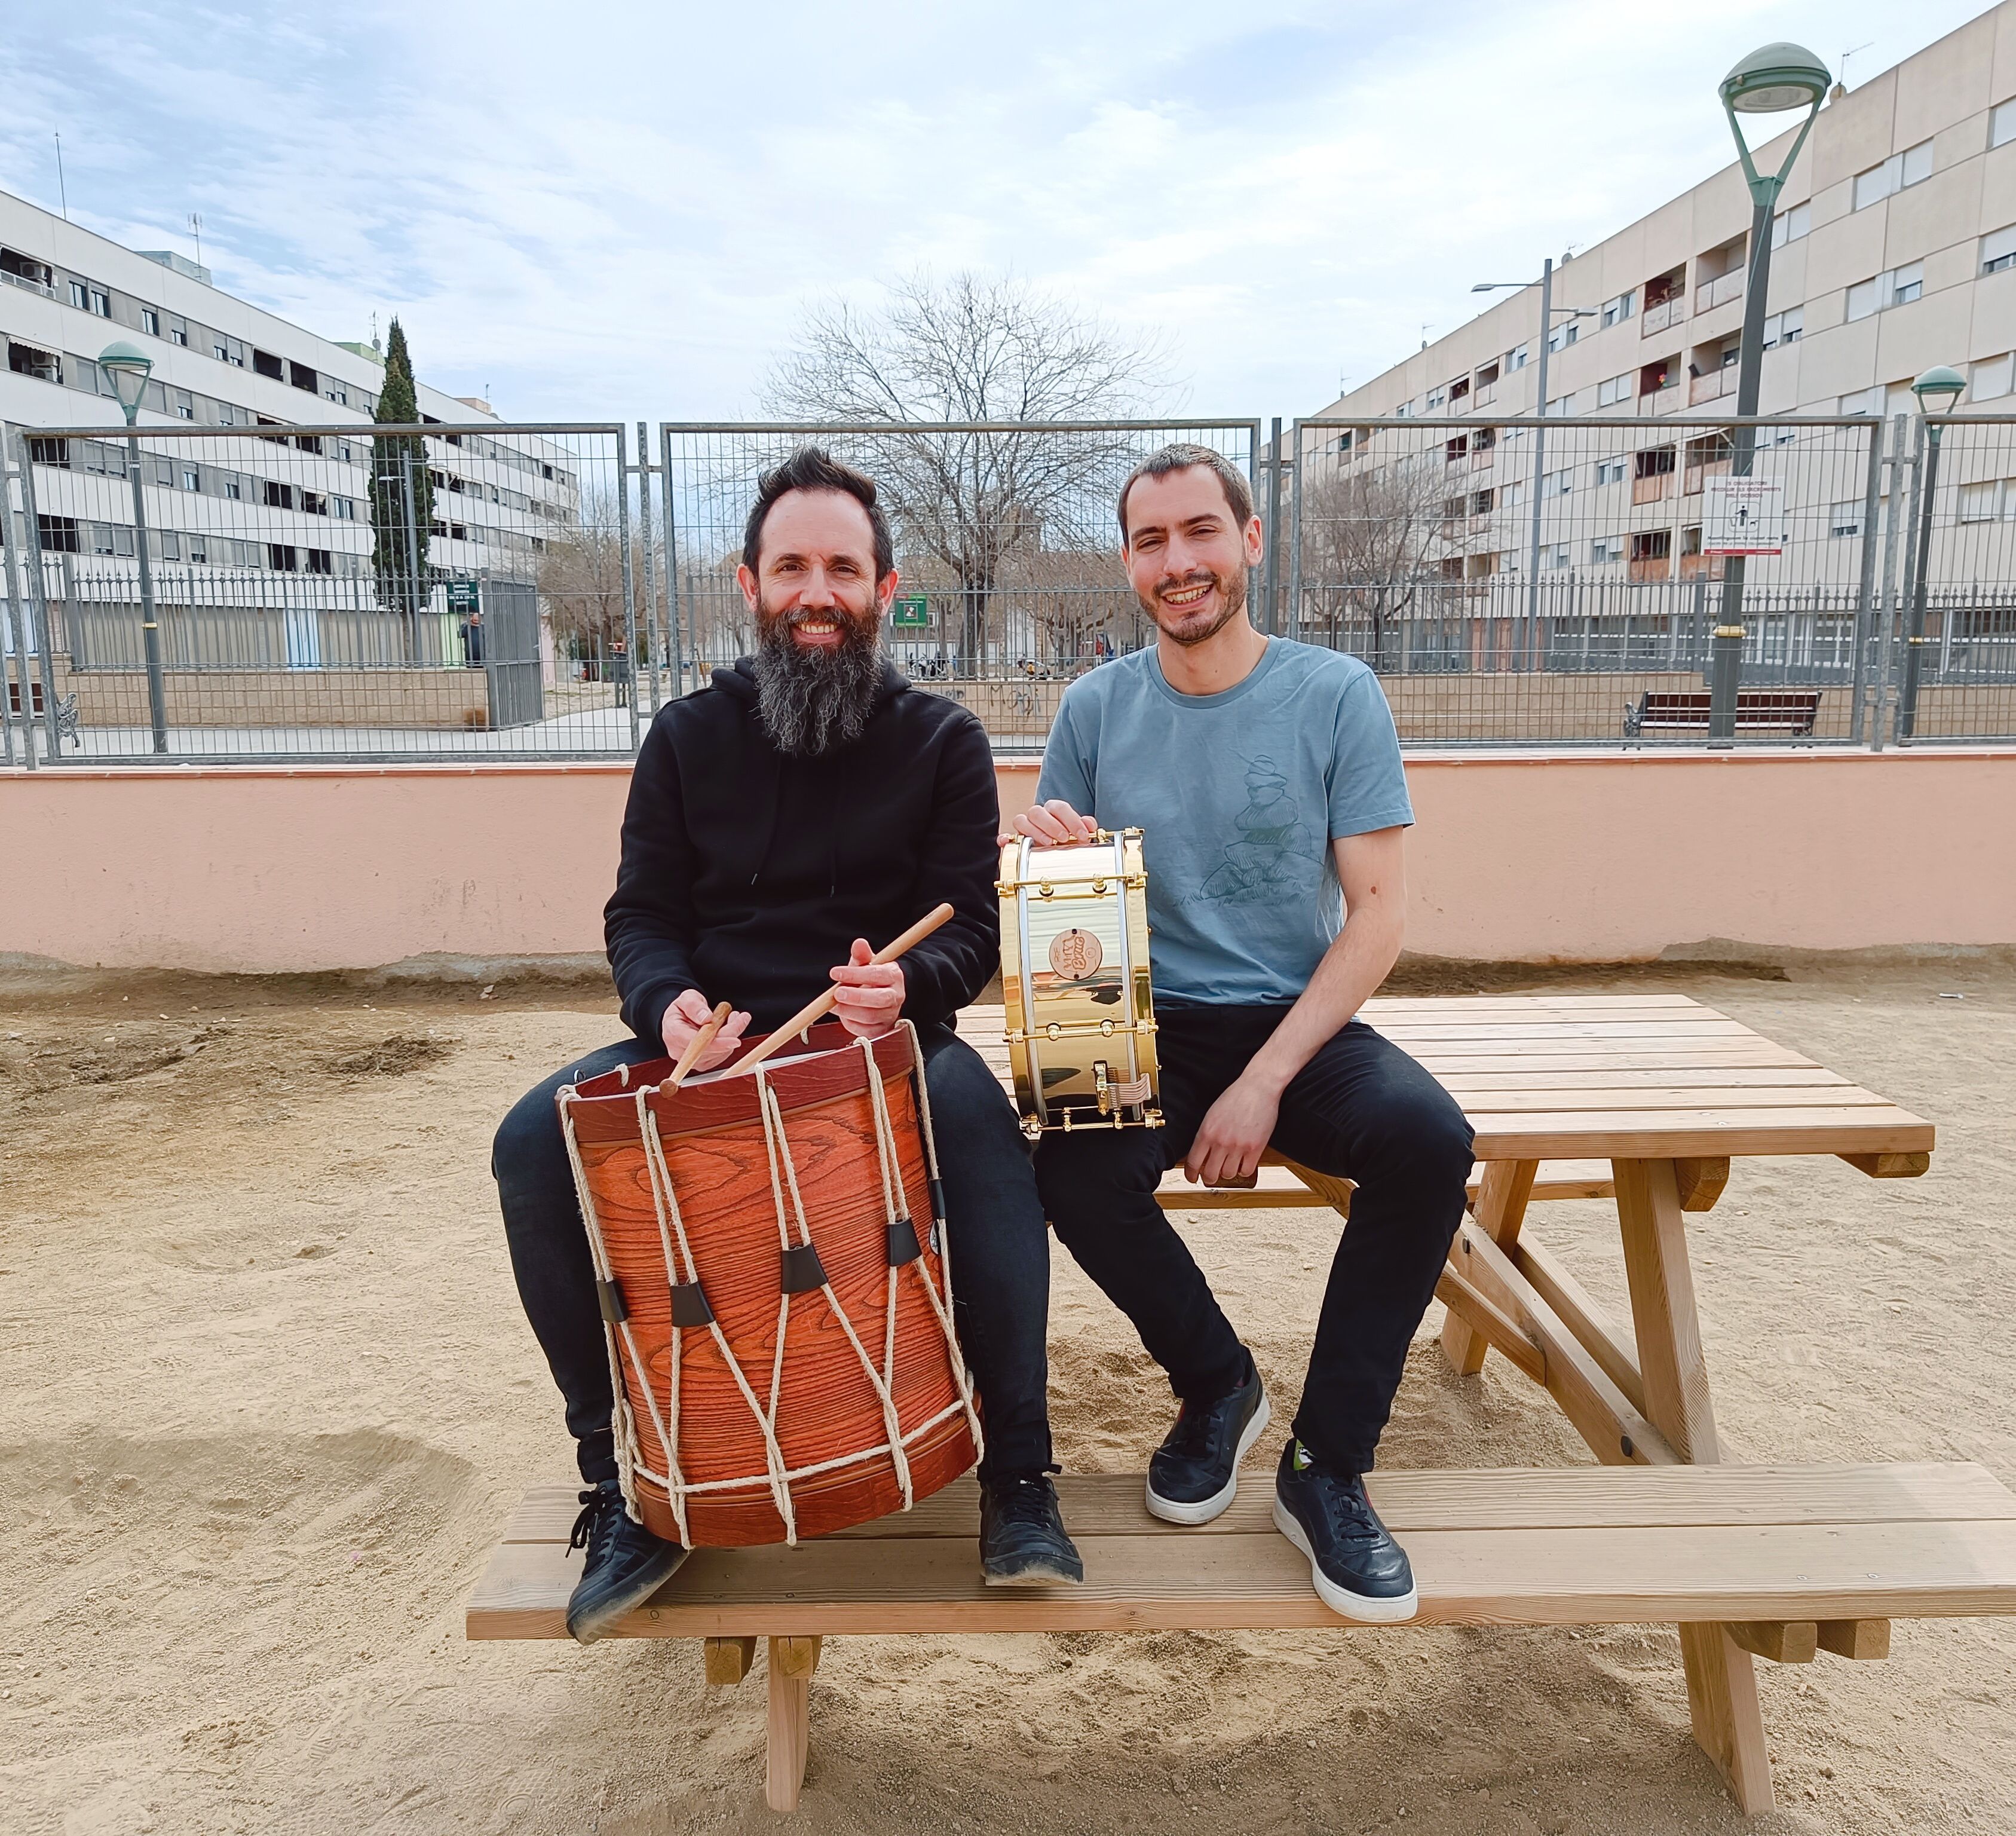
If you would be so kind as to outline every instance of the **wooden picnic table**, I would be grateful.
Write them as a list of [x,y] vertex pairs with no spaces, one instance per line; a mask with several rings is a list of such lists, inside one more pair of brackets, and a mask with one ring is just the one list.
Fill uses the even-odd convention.
[[[1831,1154],[1879,1178],[1922,1174],[1935,1141],[1931,1124],[1713,1009],[1676,994],[1377,998],[1363,1016],[1432,1070],[1460,1100],[1475,1130],[1478,1173],[1438,1293],[1449,1308],[1441,1346],[1457,1371],[1475,1372],[1492,1349],[1546,1390],[1606,1468],[1375,1473],[1370,1489],[1413,1556],[1424,1623],[1677,1623],[1695,1735],[1748,1813],[1769,1809],[1773,1791],[1752,1661],[1885,1656],[1892,1617],[2016,1612],[2016,1497],[1978,1466],[1723,1466],[1687,1243],[1686,1213],[1712,1207],[1736,1156]],[[795,1808],[806,1755],[808,1685],[823,1636],[840,1633],[1345,1625],[1310,1593],[1305,1565],[1266,1520],[1264,1478],[1204,1535],[1150,1519],[1135,1475],[1067,1475],[1060,1488],[1088,1569],[1084,1588],[1035,1593],[984,1589],[971,1555],[977,1495],[966,1479],[914,1510],[803,1548],[701,1552],[620,1629],[624,1636],[704,1637],[711,1681],[736,1682],[769,1638],[769,1802]],[[471,1638],[563,1637],[571,1491],[545,1486],[526,1495],[467,1610]],[[1614,1197],[1630,1298],[1630,1327],[1613,1321],[1527,1222],[1536,1199]],[[1277,1160],[1252,1191],[1208,1191],[1165,1179],[1165,1207],[1351,1205],[1351,1185]],[[1008,1082],[999,1008],[968,1009],[960,1028]]]

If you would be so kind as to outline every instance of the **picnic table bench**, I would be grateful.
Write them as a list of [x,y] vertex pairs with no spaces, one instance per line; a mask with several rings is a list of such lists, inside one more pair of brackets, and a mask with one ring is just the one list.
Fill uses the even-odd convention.
[[[1819,689],[1798,690],[1738,690],[1733,727],[1737,733],[1783,732],[1798,739],[1813,737],[1821,698]],[[1638,739],[1648,732],[1707,732],[1711,727],[1712,697],[1706,691],[1645,691],[1635,705],[1626,703],[1622,729],[1626,740]]]
[[[1687,1256],[1685,1214],[1713,1206],[1736,1156],[1831,1154],[1879,1178],[1923,1174],[1935,1140],[1931,1124],[1711,1008],[1678,994],[1379,998],[1363,1015],[1441,1077],[1471,1120],[1481,1172],[1437,1292],[1447,1307],[1441,1348],[1456,1371],[1474,1373],[1493,1349],[1549,1393],[1600,1463],[1582,1469],[1377,1472],[1369,1489],[1414,1564],[1423,1624],[1675,1623],[1679,1632],[1694,1733],[1746,1813],[1769,1809],[1773,1788],[1752,1662],[1885,1657],[1892,1618],[2016,1613],[2016,1495],[1975,1464],[1744,1466],[1723,1463]],[[808,1688],[823,1637],[840,1634],[1276,1628],[1370,1631],[1333,1616],[1309,1589],[1306,1564],[1270,1526],[1266,1475],[1255,1468],[1230,1511],[1201,1530],[1173,1528],[1147,1516],[1139,1474],[1066,1475],[1063,1508],[1086,1561],[1084,1587],[1046,1592],[985,1589],[974,1556],[977,1495],[969,1478],[903,1513],[801,1547],[698,1551],[618,1636],[702,1639],[710,1682],[739,1682],[769,1639],[767,1801],[780,1811],[797,1805],[808,1738]],[[549,1485],[525,1495],[467,1607],[470,1638],[560,1638],[576,1568],[566,1555],[574,1489]],[[1630,1297],[1632,1326],[1614,1321],[1526,1224],[1536,1199],[1614,1197]],[[1164,1204],[1350,1206],[1350,1184],[1277,1161],[1254,1191],[1205,1192],[1165,1181]],[[968,1011],[963,1029],[1005,1075],[999,1009]]]

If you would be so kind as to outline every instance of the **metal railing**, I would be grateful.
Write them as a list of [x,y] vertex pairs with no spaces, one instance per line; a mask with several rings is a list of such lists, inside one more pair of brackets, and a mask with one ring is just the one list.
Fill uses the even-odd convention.
[[[1645,702],[1700,692],[1722,604],[1734,418],[1697,413],[1495,418],[1478,402],[1458,417],[1263,424],[1252,418],[1031,424],[466,424],[453,425],[9,429],[0,575],[0,762],[630,756],[654,709],[754,646],[753,619],[734,575],[758,475],[799,444],[817,441],[877,478],[894,526],[901,583],[884,643],[922,687],[963,700],[1006,748],[1039,747],[1070,681],[1154,638],[1118,563],[1118,486],[1148,452],[1177,438],[1212,445],[1251,482],[1265,528],[1265,560],[1247,583],[1255,619],[1273,632],[1356,654],[1379,673],[1407,745],[1707,744],[1684,718],[1645,725]],[[2016,737],[2016,417],[1784,417],[1755,419],[1753,484],[1767,488],[1773,541],[1747,557],[1743,684],[1782,698],[1737,727],[1737,743],[1890,744]]]

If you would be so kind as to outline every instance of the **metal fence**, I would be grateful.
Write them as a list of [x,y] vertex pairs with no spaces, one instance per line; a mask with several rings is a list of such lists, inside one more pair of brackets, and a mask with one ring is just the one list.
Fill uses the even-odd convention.
[[[1267,629],[1360,655],[1380,673],[1406,745],[1705,745],[1708,652],[1716,627],[1740,622],[1745,656],[1735,743],[1888,744],[2016,737],[2016,418],[1610,417],[1493,420],[1476,414],[1368,422],[1220,420],[827,426],[704,424],[507,425],[0,429],[7,466],[0,618],[0,759],[36,766],[85,759],[628,756],[654,709],[751,647],[754,633],[734,572],[758,474],[801,442],[815,439],[877,478],[891,512],[902,580],[886,642],[913,679],[972,706],[1004,749],[1039,747],[1069,680],[1154,637],[1118,570],[1114,511],[1119,483],[1146,453],[1173,439],[1211,445],[1252,480],[1267,528],[1266,558],[1248,585]],[[1744,558],[1740,603],[1725,539],[1744,429],[1780,539]]]

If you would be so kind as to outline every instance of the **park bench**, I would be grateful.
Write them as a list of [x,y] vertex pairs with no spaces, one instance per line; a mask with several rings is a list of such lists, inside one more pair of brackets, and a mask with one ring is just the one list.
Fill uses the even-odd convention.
[[[1733,723],[1737,734],[1783,733],[1795,738],[1810,738],[1813,734],[1820,700],[1820,690],[1739,690]],[[1646,691],[1635,705],[1626,704],[1622,725],[1626,740],[1641,739],[1647,733],[1706,733],[1711,726],[1711,696],[1707,691]]]
[[[1768,1811],[1773,1795],[1752,1663],[1885,1657],[1894,1618],[2016,1613],[2016,1495],[1974,1464],[1790,1466],[1723,1464],[1687,1257],[1685,1214],[1710,1209],[1726,1185],[1731,1156],[1835,1154],[1877,1178],[1923,1174],[1934,1142],[1931,1125],[1715,1011],[1676,994],[1380,999],[1364,1016],[1437,1073],[1471,1119],[1482,1174],[1437,1291],[1447,1308],[1441,1348],[1456,1371],[1474,1373],[1492,1350],[1548,1392],[1596,1455],[1594,1468],[1376,1473],[1372,1495],[1414,1562],[1424,1624],[1677,1625],[1694,1733],[1746,1813]],[[767,1802],[780,1811],[797,1805],[808,1739],[808,1687],[824,1637],[841,1635],[1266,1628],[1392,1633],[1334,1617],[1309,1589],[1306,1565],[1270,1525],[1268,1477],[1260,1462],[1226,1516],[1201,1530],[1173,1528],[1147,1517],[1140,1474],[1067,1475],[1064,1510],[1087,1563],[1085,1587],[1041,1593],[985,1589],[974,1556],[977,1506],[970,1479],[903,1514],[802,1547],[700,1551],[619,1635],[701,1639],[710,1682],[739,1683],[769,1640]],[[573,1488],[533,1489],[514,1511],[466,1609],[471,1639],[563,1638],[566,1600],[579,1571],[566,1552]],[[1632,1326],[1615,1322],[1525,1224],[1539,1197],[1614,1197],[1631,1300]],[[1349,1184],[1277,1161],[1254,1191],[1205,1195],[1165,1187],[1165,1204],[1349,1206]],[[999,1069],[999,1009],[970,1011],[963,1028]]]
[[[74,694],[57,698],[55,709],[56,727],[59,745],[66,738],[81,747],[77,698]],[[28,705],[32,720],[42,718],[46,705],[43,686],[40,681],[31,681]],[[5,681],[10,712],[18,719],[23,714],[22,684],[10,678]]]

